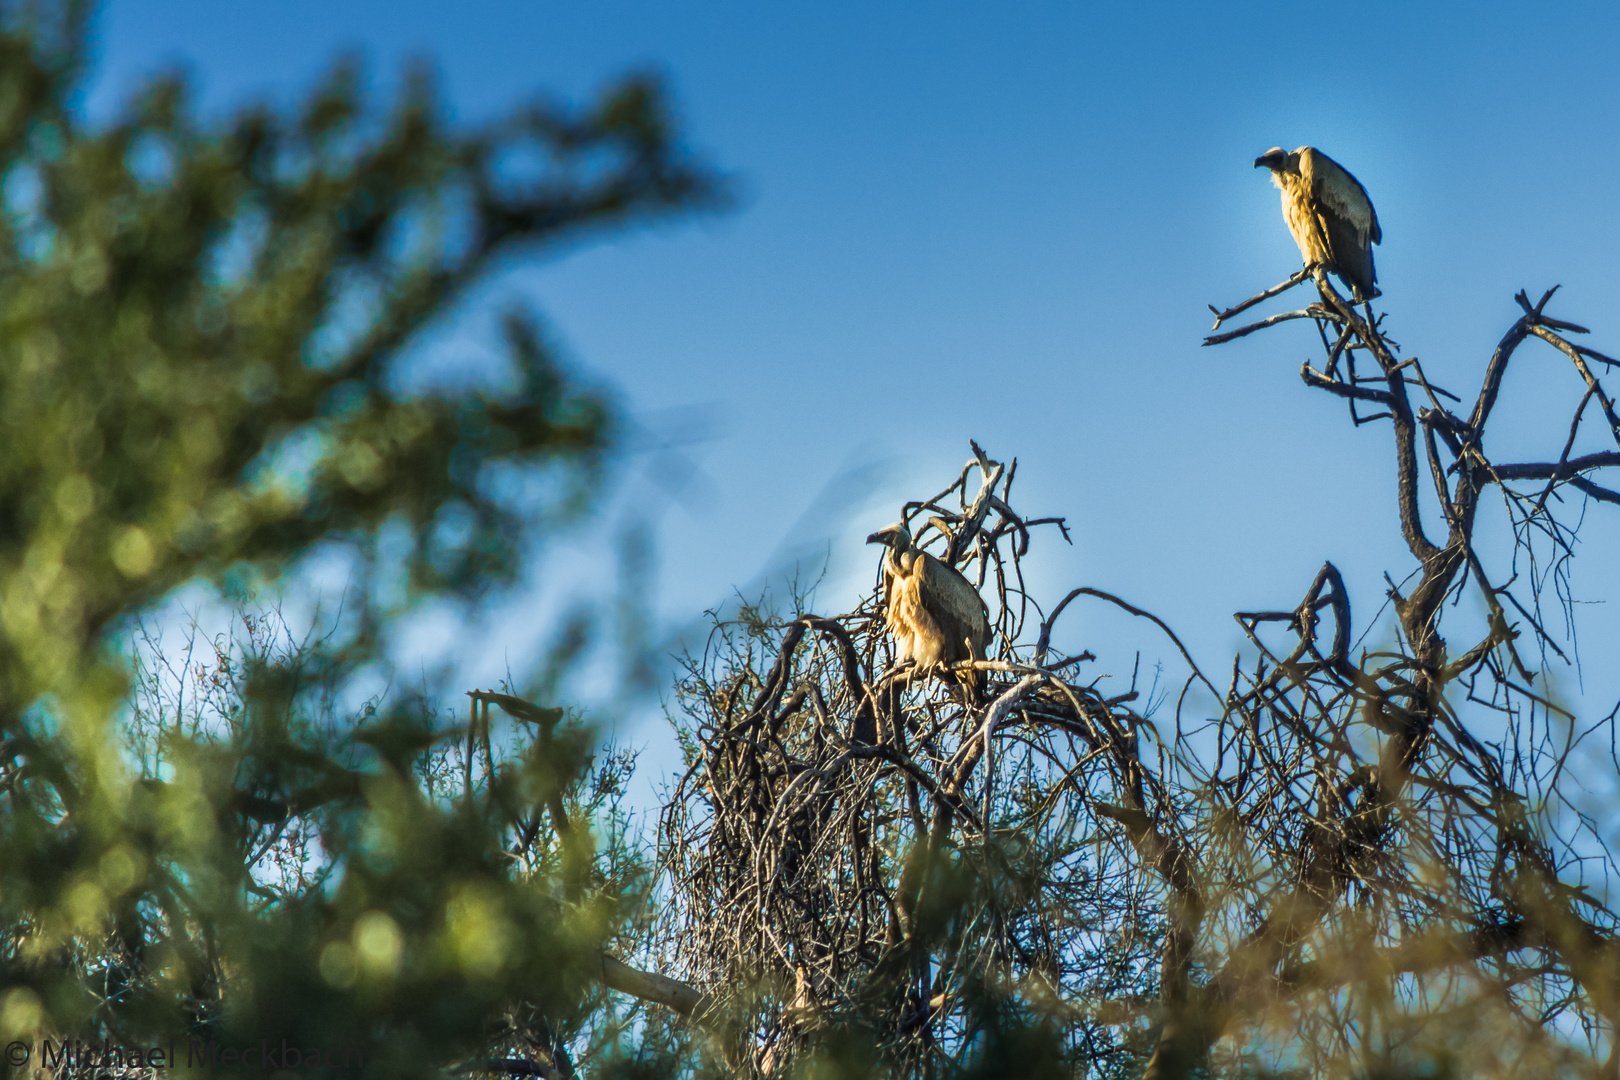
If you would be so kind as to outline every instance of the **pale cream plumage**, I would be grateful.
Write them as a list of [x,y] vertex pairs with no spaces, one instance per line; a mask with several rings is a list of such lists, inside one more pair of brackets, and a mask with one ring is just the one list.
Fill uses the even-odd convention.
[[1266,166],[1279,190],[1286,223],[1307,265],[1320,265],[1346,282],[1359,302],[1379,295],[1371,247],[1381,242],[1381,230],[1372,204],[1363,186],[1349,172],[1321,151],[1307,145],[1290,153],[1275,147],[1255,161],[1255,167]]

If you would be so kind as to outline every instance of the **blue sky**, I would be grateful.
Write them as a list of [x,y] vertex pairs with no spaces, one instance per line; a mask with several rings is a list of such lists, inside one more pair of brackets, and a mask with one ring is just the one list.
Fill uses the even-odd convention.
[[[703,436],[683,449],[697,476],[674,492],[646,454],[626,464],[627,481],[597,532],[634,513],[651,522],[658,553],[658,613],[675,626],[776,565],[785,543],[826,541],[836,556],[824,607],[836,608],[870,578],[876,557],[859,539],[958,470],[972,436],[999,458],[1018,456],[1024,509],[1071,517],[1074,548],[1048,543],[1035,571],[1036,590],[1054,599],[1082,583],[1114,591],[1165,616],[1212,669],[1223,672],[1238,638],[1231,611],[1293,606],[1324,558],[1341,566],[1357,599],[1359,631],[1382,598],[1382,574],[1412,569],[1397,531],[1388,427],[1351,428],[1343,408],[1297,379],[1315,335],[1300,323],[1215,350],[1199,348],[1211,303],[1234,303],[1299,266],[1266,174],[1249,163],[1269,146],[1319,145],[1359,176],[1376,203],[1386,238],[1376,257],[1392,334],[1442,384],[1470,401],[1491,346],[1517,315],[1513,292],[1565,286],[1550,311],[1594,327],[1593,346],[1620,352],[1620,160],[1619,9],[1612,5],[1415,5],[732,2],[114,0],[100,14],[92,111],[166,65],[190,69],[209,108],[295,93],[343,51],[359,51],[386,88],[409,56],[434,59],[455,114],[475,121],[540,90],[578,100],[632,68],[665,74],[693,148],[732,176],[741,198],[728,214],[622,235],[556,259],[515,265],[485,299],[531,301],[576,365],[615,386],[638,423],[661,437]],[[1556,458],[1580,387],[1548,349],[1526,346],[1509,378],[1490,444],[1498,460]],[[1620,593],[1620,513],[1602,506],[1591,511],[1573,586],[1594,601]],[[1580,613],[1587,693],[1607,711],[1620,687],[1609,662],[1620,639],[1620,610],[1601,604]],[[1104,652],[1122,630],[1099,614],[1076,616],[1067,645]],[[521,654],[522,632],[493,644],[490,656]],[[580,574],[591,560],[578,552],[558,564]],[[477,334],[481,311],[470,310],[458,331]]]

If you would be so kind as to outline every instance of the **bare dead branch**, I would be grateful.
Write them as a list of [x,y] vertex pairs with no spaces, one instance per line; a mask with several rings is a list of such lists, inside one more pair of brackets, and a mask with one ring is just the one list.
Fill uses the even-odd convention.
[[1391,397],[1386,391],[1348,384],[1323,375],[1306,362],[1301,366],[1301,379],[1312,387],[1325,390],[1343,398],[1372,402],[1387,406],[1391,404]]
[[[1570,552],[1560,486],[1620,503],[1589,477],[1620,464],[1620,452],[1572,455],[1582,407],[1549,444],[1557,460],[1490,465],[1484,441],[1514,349],[1533,333],[1578,332],[1520,294],[1521,316],[1496,345],[1467,418],[1383,332],[1383,316],[1343,299],[1318,267],[1319,305],[1234,332],[1233,337],[1306,316],[1317,320],[1324,360],[1301,368],[1305,383],[1356,404],[1377,404],[1391,421],[1402,533],[1416,564],[1401,584],[1389,577],[1388,649],[1351,655],[1357,632],[1343,575],[1325,561],[1294,608],[1237,613],[1250,645],[1219,690],[1165,620],[1099,588],[1072,588],[1024,636],[1022,560],[1035,522],[1011,500],[1011,474],[979,449],[946,491],[903,509],[932,517],[947,556],[977,562],[986,599],[1002,620],[990,655],[939,673],[898,661],[875,594],[844,616],[717,627],[721,647],[692,662],[680,692],[693,763],[689,781],[663,810],[660,852],[673,902],[667,932],[692,987],[708,987],[728,1020],[734,1071],[779,1070],[812,1048],[833,1017],[860,1017],[901,1072],[920,1075],[972,1042],[984,1021],[965,985],[1045,1003],[1126,1073],[1183,1078],[1262,1030],[1307,1061],[1341,1061],[1361,1036],[1334,1017],[1351,1006],[1400,1025],[1460,1007],[1465,984],[1528,1011],[1556,999],[1567,1030],[1612,1030],[1620,990],[1603,965],[1616,956],[1616,919],[1567,882],[1581,864],[1574,838],[1514,807],[1545,804],[1559,792],[1573,752],[1542,734],[1558,705],[1528,689],[1534,672],[1514,645],[1520,625],[1545,643],[1544,659],[1564,655],[1540,618],[1539,593],[1516,577],[1494,586],[1473,546],[1480,495],[1491,485],[1545,481],[1539,500],[1503,487],[1521,546],[1539,528]],[[1057,620],[1084,595],[1151,622],[1173,644],[1170,691],[1132,679],[1128,692],[1105,694],[1085,668],[1093,652],[1049,662]],[[1429,540],[1417,511],[1421,483],[1432,484],[1445,514],[1443,542]],[[1458,593],[1478,587],[1485,629],[1455,628]],[[1109,1025],[1093,1002],[1152,1001]],[[952,674],[982,674],[984,694],[965,701]],[[950,935],[930,937],[941,904],[954,904]],[[1489,709],[1491,738],[1468,729],[1476,711]],[[1605,400],[1585,367],[1586,400]],[[1476,643],[1452,656],[1446,637]],[[1102,928],[1104,947],[1076,928]]]
[[1216,318],[1211,331],[1218,330],[1224,322],[1253,307],[1298,285],[1310,277],[1310,268],[1303,268],[1278,285],[1273,286],[1238,304],[1223,311],[1216,309],[1213,305],[1209,305],[1209,309]]
[[1220,344],[1241,338],[1284,322],[1305,318],[1334,321],[1333,316],[1318,305],[1312,305],[1306,308],[1277,314],[1228,332],[1206,336],[1201,344],[1208,346]]
[[696,988],[678,980],[632,967],[604,953],[601,958],[601,976],[604,986],[669,1008],[683,1016],[692,1017],[700,1016],[712,1006],[712,1001]]

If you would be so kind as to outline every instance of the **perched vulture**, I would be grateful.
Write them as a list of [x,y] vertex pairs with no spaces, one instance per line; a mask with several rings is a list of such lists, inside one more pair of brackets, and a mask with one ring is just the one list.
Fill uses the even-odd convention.
[[1265,166],[1270,170],[1274,184],[1280,189],[1284,218],[1307,266],[1319,265],[1340,277],[1351,289],[1357,302],[1379,296],[1371,246],[1381,242],[1381,232],[1374,209],[1364,187],[1346,170],[1316,148],[1304,146],[1290,153],[1275,147],[1254,161],[1255,167]]
[[[867,543],[882,543],[888,547],[884,560],[888,592],[886,619],[897,648],[897,660],[912,659],[922,672],[969,659],[984,659],[991,635],[986,607],[976,589],[956,570],[916,547],[905,524],[896,523],[867,537]],[[975,694],[985,682],[982,671],[963,683]]]

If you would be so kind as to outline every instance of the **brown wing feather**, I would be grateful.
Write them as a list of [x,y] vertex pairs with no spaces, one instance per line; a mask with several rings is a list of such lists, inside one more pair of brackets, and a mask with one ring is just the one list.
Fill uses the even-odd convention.
[[1331,212],[1325,212],[1320,215],[1333,269],[1351,285],[1358,298],[1369,298],[1376,295],[1376,274],[1371,247],[1361,242],[1353,226]]
[[1343,219],[1356,233],[1362,246],[1381,242],[1381,232],[1375,210],[1365,189],[1355,177],[1327,155],[1312,147],[1301,147],[1298,152],[1300,174],[1307,183],[1313,197],[1325,208]]
[[979,593],[959,572],[929,555],[924,558],[924,580],[920,591],[923,603],[946,638],[944,658],[952,662],[973,658],[985,658],[990,636],[987,612]]
[[1374,208],[1364,188],[1356,178],[1325,154],[1311,147],[1302,147],[1297,151],[1300,174],[1310,194],[1332,269],[1347,281],[1360,299],[1376,295],[1376,274],[1371,246],[1381,241],[1381,231]]

